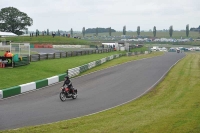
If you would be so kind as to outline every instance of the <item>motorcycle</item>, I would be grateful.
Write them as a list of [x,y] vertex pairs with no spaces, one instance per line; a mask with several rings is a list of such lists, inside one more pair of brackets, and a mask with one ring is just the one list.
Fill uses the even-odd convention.
[[78,95],[77,93],[77,89],[74,88],[74,92],[73,94],[72,90],[67,87],[61,87],[60,90],[61,88],[60,96],[60,100],[63,101],[64,101],[68,98],[76,99]]

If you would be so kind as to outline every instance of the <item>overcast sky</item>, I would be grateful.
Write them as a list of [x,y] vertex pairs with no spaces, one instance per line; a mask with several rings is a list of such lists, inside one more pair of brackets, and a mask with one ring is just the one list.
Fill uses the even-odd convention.
[[82,31],[82,27],[89,28],[94,28],[98,27],[105,28],[110,27],[118,31],[122,31],[124,26],[126,26],[126,30],[136,31],[139,25],[141,30],[147,30],[152,29],[155,25],[157,30],[168,29],[172,25],[174,30],[178,30],[185,29],[188,23],[190,28],[194,27],[198,27],[200,24],[200,0],[0,0],[0,8],[10,7],[14,7],[22,12],[26,13],[29,17],[33,19],[33,25],[28,29],[34,32],[37,28],[39,31],[50,29],[48,30],[53,31],[62,30],[69,31],[72,27],[73,31]]

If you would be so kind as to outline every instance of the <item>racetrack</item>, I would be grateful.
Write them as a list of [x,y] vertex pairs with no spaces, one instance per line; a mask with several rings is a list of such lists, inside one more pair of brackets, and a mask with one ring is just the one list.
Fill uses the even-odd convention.
[[55,85],[48,87],[29,93],[22,95],[17,96],[0,101],[0,130],[17,128],[26,126],[43,124],[63,120],[69,119],[86,115],[104,110],[121,104],[136,98],[140,96],[150,89],[177,61],[186,55],[183,53],[175,53],[167,53],[162,56],[146,59],[130,62],[93,73],[80,77],[71,80],[73,81],[74,87],[78,89],[78,97],[76,100],[68,99],[64,102],[60,102],[59,95],[60,91],[59,88],[64,83],[59,83]]

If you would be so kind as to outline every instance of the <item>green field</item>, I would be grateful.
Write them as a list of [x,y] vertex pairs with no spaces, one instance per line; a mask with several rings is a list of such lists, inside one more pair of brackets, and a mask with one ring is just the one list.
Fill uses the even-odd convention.
[[91,45],[92,43],[88,41],[80,39],[69,38],[60,36],[57,36],[53,38],[52,36],[39,36],[35,37],[34,35],[34,37],[24,36],[18,36],[16,37],[5,37],[3,38],[7,40],[5,41],[11,41],[13,43],[23,43],[38,44],[63,44],[67,45],[65,44],[72,45]]
[[[10,37],[6,37],[4,38],[8,41],[12,41],[14,43],[21,43],[25,42],[33,44],[62,44],[79,45],[91,45],[96,43],[99,44],[101,43],[97,41],[100,36],[109,36],[109,34],[107,33],[99,33],[97,38],[96,36],[95,38],[94,34],[86,34],[85,37],[91,37],[92,35],[93,40],[85,41],[87,40],[79,39],[70,38],[59,36],[57,36],[53,38],[52,36],[44,36],[32,37],[26,36]],[[191,32],[189,33],[189,37],[186,37],[186,33],[183,31],[174,31],[173,34],[172,38],[180,39],[181,37],[184,38],[191,38],[195,39],[200,38],[200,34],[197,32]],[[170,32],[165,32],[157,31],[156,37],[159,38],[170,38],[169,33]],[[153,33],[151,32],[141,32],[140,36],[153,37]],[[135,32],[129,32],[127,31],[126,35],[128,35],[132,36],[137,37],[137,33]],[[113,31],[112,36],[120,36],[124,34],[121,32],[114,32]],[[77,33],[77,36],[79,36],[83,38],[81,33]],[[95,42],[89,42],[92,41],[95,40]],[[108,40],[104,40],[105,43]],[[100,41],[102,41],[101,39]]]
[[[74,119],[48,124],[28,127],[11,130],[0,131],[2,133],[42,133],[62,133],[66,132],[71,133],[134,133],[150,133],[148,132],[157,133],[200,133],[200,101],[199,97],[200,91],[200,84],[199,80],[200,76],[200,53],[189,53],[185,58],[180,61],[177,65],[173,67],[163,80],[153,89],[151,91],[140,98],[128,103],[112,109],[95,114]],[[104,68],[118,64],[128,61],[137,59],[139,57],[133,56],[129,57],[125,57],[119,58],[104,64],[89,71],[92,71]],[[140,58],[141,58],[146,55],[141,55]],[[158,52],[152,53],[154,54]]]
[[[199,37],[200,39],[200,34],[197,32],[189,32],[189,36],[187,37],[186,36],[186,32],[182,31],[174,31],[172,37],[173,38],[178,38],[176,39],[180,38],[178,39],[182,38],[180,37],[185,38],[191,38],[195,39]],[[170,32],[165,32],[157,31],[156,36],[158,38],[170,38],[169,33]],[[140,36],[144,36],[153,37],[153,32],[142,32],[141,31]],[[132,36],[137,37],[137,32],[128,32],[127,30],[126,35],[128,35]],[[120,36],[124,34],[121,32],[112,32],[112,34],[110,35],[115,36]],[[109,36],[109,34],[107,33],[99,33],[98,36]],[[93,34],[87,34],[84,36],[91,36],[95,34]],[[81,33],[80,36],[82,36]]]

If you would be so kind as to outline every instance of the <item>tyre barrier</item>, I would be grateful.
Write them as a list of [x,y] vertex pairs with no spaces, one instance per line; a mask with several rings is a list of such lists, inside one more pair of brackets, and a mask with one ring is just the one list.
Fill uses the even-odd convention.
[[118,58],[124,55],[120,54],[115,54],[117,55],[112,55],[108,57],[103,58],[99,60],[94,61],[87,64],[82,65],[78,67],[69,69],[67,71],[69,77],[73,77],[78,75],[83,72],[87,71],[87,70],[92,68],[96,66],[98,66],[104,63],[113,59]]

